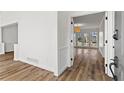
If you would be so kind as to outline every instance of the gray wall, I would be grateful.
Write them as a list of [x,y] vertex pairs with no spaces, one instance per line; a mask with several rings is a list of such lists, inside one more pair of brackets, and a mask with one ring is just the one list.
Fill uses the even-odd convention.
[[119,40],[115,40],[115,56],[118,56],[119,60],[119,68],[115,68],[115,72],[118,77],[118,80],[124,80],[124,12],[115,12],[115,29],[118,29],[119,31]]
[[14,51],[14,44],[17,44],[18,42],[18,25],[19,24],[16,23],[12,24],[2,27],[2,42],[3,42],[5,46],[4,45],[5,49],[5,53],[6,52]]

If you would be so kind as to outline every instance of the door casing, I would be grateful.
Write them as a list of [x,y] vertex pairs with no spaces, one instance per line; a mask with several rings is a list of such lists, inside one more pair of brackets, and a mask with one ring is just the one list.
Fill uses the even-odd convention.
[[[114,18],[115,14],[114,11],[108,11],[106,12],[105,13],[105,38],[104,42],[105,46],[105,72],[108,76],[112,77],[112,74],[109,68],[109,64],[112,63],[114,62],[110,59],[112,59],[114,58],[114,41],[113,36],[115,28],[115,24],[114,26],[115,20],[115,16]],[[113,72],[114,71],[114,67],[112,67]]]
[[[114,39],[112,37],[114,33],[114,28],[115,30],[114,25],[114,11],[106,11],[105,14],[105,36],[104,41],[105,47],[104,45],[105,59],[105,65],[104,63],[105,68],[105,72],[108,76],[112,77],[112,76],[111,72],[109,68],[109,64],[113,62],[109,59],[113,59],[114,57],[114,50],[113,45],[114,47]],[[71,24],[71,31],[69,37],[70,35],[70,42],[69,40],[70,44],[70,50],[69,48],[70,52],[69,51],[70,55],[70,58],[74,59],[72,60],[71,60],[69,65],[72,66],[74,61],[75,52],[74,49],[74,45],[72,41],[71,43],[71,39],[73,41],[74,40],[74,36],[72,35],[74,35],[73,26],[75,24]],[[71,17],[71,22],[69,23],[73,22],[73,17]],[[96,13],[91,13],[91,14],[95,14]],[[89,14],[85,14],[85,15],[89,15]],[[112,68],[113,70],[115,69],[113,68]],[[98,13],[100,13],[99,11]],[[84,16],[83,14],[82,16]],[[106,18],[107,16],[107,20]]]

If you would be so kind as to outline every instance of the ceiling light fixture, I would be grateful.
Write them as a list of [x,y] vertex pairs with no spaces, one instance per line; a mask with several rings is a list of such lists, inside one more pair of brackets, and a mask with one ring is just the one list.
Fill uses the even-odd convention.
[[86,25],[81,23],[77,23],[73,25],[76,27],[78,26],[79,27],[84,26]]

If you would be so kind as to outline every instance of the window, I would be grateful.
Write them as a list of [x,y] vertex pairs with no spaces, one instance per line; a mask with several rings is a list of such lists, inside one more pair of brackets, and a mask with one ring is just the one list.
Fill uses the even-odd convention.
[[97,32],[92,32],[92,36],[96,36],[97,34]]

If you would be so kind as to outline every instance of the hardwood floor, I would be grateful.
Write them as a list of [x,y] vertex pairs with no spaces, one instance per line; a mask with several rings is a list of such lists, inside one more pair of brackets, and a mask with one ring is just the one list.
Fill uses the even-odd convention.
[[77,56],[76,56],[74,64],[71,68],[67,68],[67,70],[57,79],[60,80],[65,80],[63,81],[68,80],[66,81],[71,80],[71,81],[75,80],[80,81],[78,80],[83,81],[108,81],[112,80],[111,78],[107,76],[104,72],[104,61],[101,55],[97,49],[88,49],[76,48],[76,52]]
[[67,68],[63,73],[63,74],[58,77],[58,78],[53,75],[53,73],[48,71],[31,65],[18,61],[13,61],[13,53],[8,53],[4,55],[0,55],[0,79],[1,81],[5,80],[10,81],[44,81],[56,81],[54,80],[63,81],[70,81],[75,80],[79,81],[100,80],[113,80],[106,75],[105,76],[104,69],[104,64],[103,59],[99,52],[95,49],[83,49],[77,48],[77,55],[75,59],[74,65],[70,68]]
[[7,60],[12,60],[14,57],[14,52],[10,52],[0,55],[0,62]]
[[35,80],[39,81],[44,80],[48,80],[53,81],[51,80],[56,80],[56,78],[53,74],[53,73],[48,71],[34,66],[18,61],[13,61],[13,53],[8,53],[4,55],[0,55],[0,79],[1,81],[5,80],[10,81],[35,81],[33,80],[37,81]]

